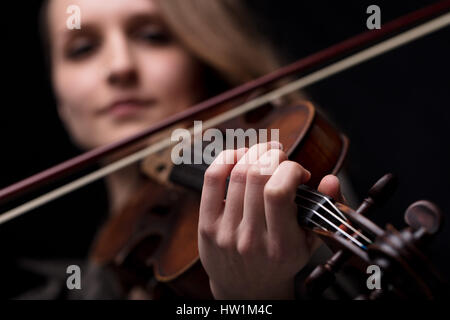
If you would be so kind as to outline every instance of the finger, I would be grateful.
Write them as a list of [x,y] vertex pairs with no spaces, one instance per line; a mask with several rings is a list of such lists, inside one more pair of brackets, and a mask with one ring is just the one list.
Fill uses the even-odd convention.
[[224,205],[224,200],[226,188],[226,180],[234,166],[234,164],[243,157],[247,150],[245,147],[237,150],[226,150],[222,151],[205,172],[201,198],[199,222],[203,222],[208,224],[216,221],[223,211]]
[[241,225],[244,230],[250,234],[258,234],[267,231],[264,202],[264,188],[267,182],[280,163],[287,160],[287,155],[282,150],[272,149],[262,155],[255,165],[251,166],[247,175],[247,182],[245,191],[244,208],[242,223]]
[[237,163],[233,168],[231,172],[223,218],[223,223],[227,225],[227,227],[234,229],[239,225],[242,219],[243,215],[245,191],[247,178],[247,173],[252,163],[257,162],[260,156],[272,148],[279,148],[281,145],[275,142],[270,142],[268,143],[263,143],[252,146],[248,151]]
[[341,192],[339,179],[336,176],[332,175],[326,175],[321,181],[319,185],[318,190],[319,192],[329,196],[335,200],[339,202],[343,202],[344,199]]
[[281,143],[277,141],[271,141],[269,142],[268,142],[256,144],[249,148],[248,152],[245,155],[238,163],[239,164],[245,164],[250,165],[257,162],[261,155],[272,149],[283,149],[283,147]]
[[283,161],[278,167],[267,183],[264,189],[264,200],[266,216],[267,228],[270,239],[279,240],[283,238],[283,234],[294,227],[297,229],[298,226],[296,213],[297,207],[294,201],[296,195],[296,191],[298,186],[307,182],[312,175],[298,163],[291,161]]

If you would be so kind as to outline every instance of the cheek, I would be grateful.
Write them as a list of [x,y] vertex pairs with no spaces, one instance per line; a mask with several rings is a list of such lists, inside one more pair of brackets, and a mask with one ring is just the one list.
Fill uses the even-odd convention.
[[86,68],[81,66],[77,68],[63,66],[65,67],[56,67],[53,75],[54,91],[56,95],[62,118],[67,128],[75,142],[82,148],[87,149],[94,147],[90,137],[95,136],[94,116],[93,115],[99,93],[99,86],[98,73],[94,67]]
[[174,48],[158,54],[155,53],[152,59],[145,59],[152,62],[145,65],[143,77],[144,86],[157,97],[160,103],[165,105],[168,109],[174,111],[186,108],[194,104],[203,98],[204,93],[202,89],[201,80],[201,68],[198,62],[181,50]]
[[73,113],[84,113],[92,111],[91,109],[95,100],[99,82],[97,69],[92,66],[90,67],[83,67],[65,67],[57,68],[54,74],[54,83],[55,87],[54,89],[60,104],[70,108]]

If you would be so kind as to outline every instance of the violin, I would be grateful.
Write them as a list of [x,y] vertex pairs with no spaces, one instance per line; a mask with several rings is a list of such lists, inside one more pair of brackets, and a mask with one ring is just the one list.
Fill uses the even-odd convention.
[[[202,269],[199,261],[197,236],[198,216],[200,201],[199,193],[203,185],[203,177],[208,165],[183,164],[171,166],[170,156],[164,163],[162,157],[146,159],[143,163],[143,170],[153,182],[142,194],[143,199],[136,200],[131,206],[109,221],[102,231],[94,246],[92,258],[97,264],[104,265],[112,264],[131,275],[141,274],[140,279],[151,276],[147,272],[152,269],[157,282],[167,284],[179,295],[185,297],[206,298],[210,297],[208,278]],[[319,178],[331,173],[336,174],[342,166],[348,146],[348,139],[332,127],[315,109],[310,102],[303,102],[290,106],[264,106],[255,110],[255,114],[246,114],[223,124],[223,129],[233,127],[246,129],[251,128],[278,128],[280,133],[280,141],[285,147],[290,158],[303,164],[310,169],[313,177],[308,184],[315,189],[320,182]],[[162,167],[166,170],[159,171],[154,169]],[[167,181],[162,181],[161,176],[167,177]],[[170,175],[164,175],[164,171],[169,171]],[[174,185],[168,187],[167,182]]]
[[[390,225],[384,231],[364,216],[383,204],[393,192],[395,180],[391,174],[384,175],[371,189],[368,196],[358,208],[354,210],[316,191],[319,182],[318,178],[330,173],[336,174],[342,166],[348,146],[348,139],[330,126],[308,101],[289,107],[284,106],[281,113],[273,106],[269,114],[260,112],[258,122],[245,123],[253,128],[274,126],[281,129],[280,141],[286,148],[289,159],[308,165],[313,178],[307,184],[298,187],[296,199],[299,225],[316,233],[335,253],[326,263],[317,267],[307,279],[308,295],[316,299],[335,280],[335,275],[343,264],[350,261],[364,272],[370,265],[383,266],[383,288],[390,288],[388,292],[375,291],[377,296],[361,294],[360,299],[380,298],[382,295],[407,298],[435,298],[443,290],[445,281],[422,252],[426,244],[439,230],[442,224],[442,212],[433,204],[426,201],[419,201],[411,205],[405,213],[405,220],[409,227],[399,232]],[[143,165],[143,171],[147,173],[152,181],[121,214],[113,218],[105,225],[94,246],[91,258],[99,265],[111,266],[119,271],[126,286],[138,285],[150,291],[152,298],[166,297],[168,287],[179,297],[203,299],[213,298],[209,289],[209,280],[199,261],[197,232],[200,197],[206,165],[182,164],[173,166],[168,177],[169,183],[175,185],[170,187],[151,177],[155,171]],[[146,165],[160,166],[157,161],[150,161]],[[236,120],[241,126],[246,118]]]
[[[107,157],[119,158],[104,167],[23,204],[0,215],[1,224],[130,164],[140,162],[142,171],[148,178],[148,182],[120,213],[109,220],[103,227],[93,245],[90,258],[95,264],[115,269],[126,291],[138,286],[145,290],[150,298],[181,297],[199,299],[212,298],[208,278],[202,267],[198,254],[197,230],[201,188],[207,165],[184,164],[174,165],[170,158],[170,148],[173,143],[166,135],[175,128],[189,127],[193,120],[204,120],[208,128],[279,129],[279,140],[285,147],[289,159],[300,163],[313,174],[309,184],[297,187],[298,224],[316,233],[333,252],[333,256],[323,264],[316,267],[306,281],[308,295],[313,298],[320,298],[324,290],[332,284],[338,271],[346,264],[351,264],[364,273],[370,265],[380,267],[382,275],[382,289],[361,293],[357,299],[374,299],[395,297],[432,299],[446,295],[446,282],[429,261],[425,253],[425,247],[442,226],[442,214],[434,203],[421,200],[413,204],[406,210],[405,219],[408,227],[399,231],[390,225],[382,229],[366,217],[373,209],[385,203],[395,187],[395,179],[389,174],[381,178],[370,190],[367,198],[355,210],[316,191],[320,179],[327,174],[337,174],[343,165],[349,145],[349,139],[334,127],[317,109],[312,103],[295,96],[295,92],[309,85],[450,24],[450,1],[442,1],[387,24],[381,29],[362,34],[190,108],[163,121],[134,136],[110,145],[95,149],[15,184],[0,191],[0,204],[6,204],[22,196],[88,167]],[[410,26],[416,27],[369,47],[375,41]],[[436,18],[418,26],[414,26],[432,17]],[[361,52],[353,53],[357,48],[364,48]]]

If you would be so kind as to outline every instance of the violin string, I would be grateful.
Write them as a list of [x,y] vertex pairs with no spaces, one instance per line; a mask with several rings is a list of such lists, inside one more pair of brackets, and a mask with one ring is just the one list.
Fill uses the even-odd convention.
[[[311,198],[306,197],[301,195],[299,192],[306,192],[310,193],[315,196],[318,197],[323,200],[328,200],[327,202],[332,203],[325,195],[320,195],[322,194],[312,192],[311,190],[298,188],[297,191],[297,197],[300,197],[313,203],[318,205],[328,212],[335,217],[335,218],[343,223],[348,220],[346,216],[336,207],[331,205],[331,209],[328,208],[319,202],[315,201]],[[335,213],[332,213],[331,210],[335,210]],[[340,216],[341,217],[335,216],[334,216],[336,214]]]
[[[297,194],[296,196],[301,198],[314,204],[319,206],[334,218],[351,230],[360,237],[370,244],[373,242],[361,232],[348,223],[348,219],[335,205],[329,198],[322,194],[308,188],[297,189]],[[298,194],[298,192],[306,192],[320,198],[328,203],[335,212],[333,212],[328,208],[321,203],[310,198]],[[204,173],[208,167],[208,165],[204,164],[193,165],[193,167]],[[202,150],[197,150],[195,147],[193,150],[194,155],[200,155],[199,152],[202,153]],[[306,217],[308,221],[318,226],[320,226],[312,220]]]
[[298,204],[298,206],[310,211],[316,215],[331,226],[332,227],[338,232],[345,236],[348,239],[356,244],[360,247],[366,249],[367,247],[359,241],[333,223],[319,213],[317,211],[307,207],[300,204]]
[[[301,201],[299,197],[319,206],[327,212],[333,217],[349,228],[368,243],[372,243],[372,241],[367,237],[348,223],[345,221],[349,221],[346,217],[333,203],[330,199],[324,195],[308,188],[302,188],[297,191],[303,191],[326,201],[327,203],[332,204],[332,209],[337,210],[341,216],[343,216],[345,220],[341,219],[340,216],[333,212],[328,208],[322,204],[310,198],[305,197],[298,194],[296,200]],[[191,165],[186,165],[194,169],[203,174],[209,166],[205,164]],[[320,225],[313,220],[306,216],[302,217],[306,219],[311,223],[320,228],[326,231],[330,231],[329,230]],[[333,225],[333,228],[338,228],[340,227],[329,220],[326,221],[326,222]],[[199,152],[194,149],[194,153]],[[311,211],[315,216],[315,211]],[[202,190],[199,187],[198,190]],[[321,218],[320,216],[317,217]]]
[[299,195],[297,195],[297,196],[313,203],[319,206],[326,211],[333,217],[355,233],[369,243],[372,243],[372,241],[367,237],[360,232],[348,223],[339,217],[337,215],[327,208],[320,203],[303,196]]
[[343,219],[348,220],[346,216],[341,212],[329,198],[320,193],[315,191],[308,188],[308,189],[304,188],[306,189],[302,189],[302,191],[305,191],[315,195],[321,198],[327,202]]
[[[286,95],[304,88],[319,81],[355,66],[375,57],[392,50],[421,37],[445,27],[450,24],[450,12],[430,21],[406,31],[337,62],[274,90],[205,122],[203,128],[211,128],[217,125],[256,108],[276,100]],[[170,138],[166,138],[158,143],[145,148],[129,156],[119,160],[109,165],[91,173],[82,178],[76,180],[25,203],[11,210],[4,212],[0,217],[0,225],[23,214],[104,177],[109,174],[129,165],[139,161],[171,145]],[[190,133],[192,137],[194,128],[190,128]]]
[[[312,213],[312,214],[317,216],[323,220],[339,232],[343,231],[342,232],[345,237],[354,242],[359,246],[365,248],[367,248],[355,238],[350,235],[343,230],[341,229],[335,224],[319,214],[318,212],[313,209],[307,207],[302,205],[297,205],[300,207]],[[317,227],[325,231],[330,232],[330,230],[319,224],[310,218],[305,216],[304,218],[309,222],[313,224]]]
[[[301,188],[296,191],[302,191],[308,193],[326,201],[327,203],[332,205],[332,209],[336,210],[339,214],[339,215],[333,212],[328,208],[319,202],[307,197],[301,195],[297,193],[297,197],[296,200],[301,201],[300,197],[301,198],[314,204],[319,206],[327,212],[334,218],[340,222],[351,230],[363,239],[368,243],[372,243],[372,241],[361,232],[356,229],[347,222],[348,220],[344,214],[338,209],[330,199],[324,195],[308,188]],[[199,164],[197,165],[186,165],[191,167],[204,174],[209,165],[203,164]],[[304,216],[308,221],[316,226],[328,231],[327,229],[323,227],[318,224],[313,220],[308,217]],[[194,149],[194,154],[199,151]],[[334,227],[340,227],[333,223]],[[341,215],[344,219],[340,219]],[[314,214],[314,211],[310,211]],[[328,223],[332,223],[330,220]]]
[[325,231],[330,231],[313,220],[307,217],[305,217],[306,220],[311,223],[315,225],[316,227]]

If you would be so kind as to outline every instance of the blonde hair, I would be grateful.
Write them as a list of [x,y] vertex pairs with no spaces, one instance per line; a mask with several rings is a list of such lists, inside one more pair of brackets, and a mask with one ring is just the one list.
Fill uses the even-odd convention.
[[280,63],[268,42],[257,30],[250,13],[243,0],[156,0],[167,25],[174,35],[191,53],[220,74],[226,80],[232,85],[240,84],[268,73],[279,67]]

